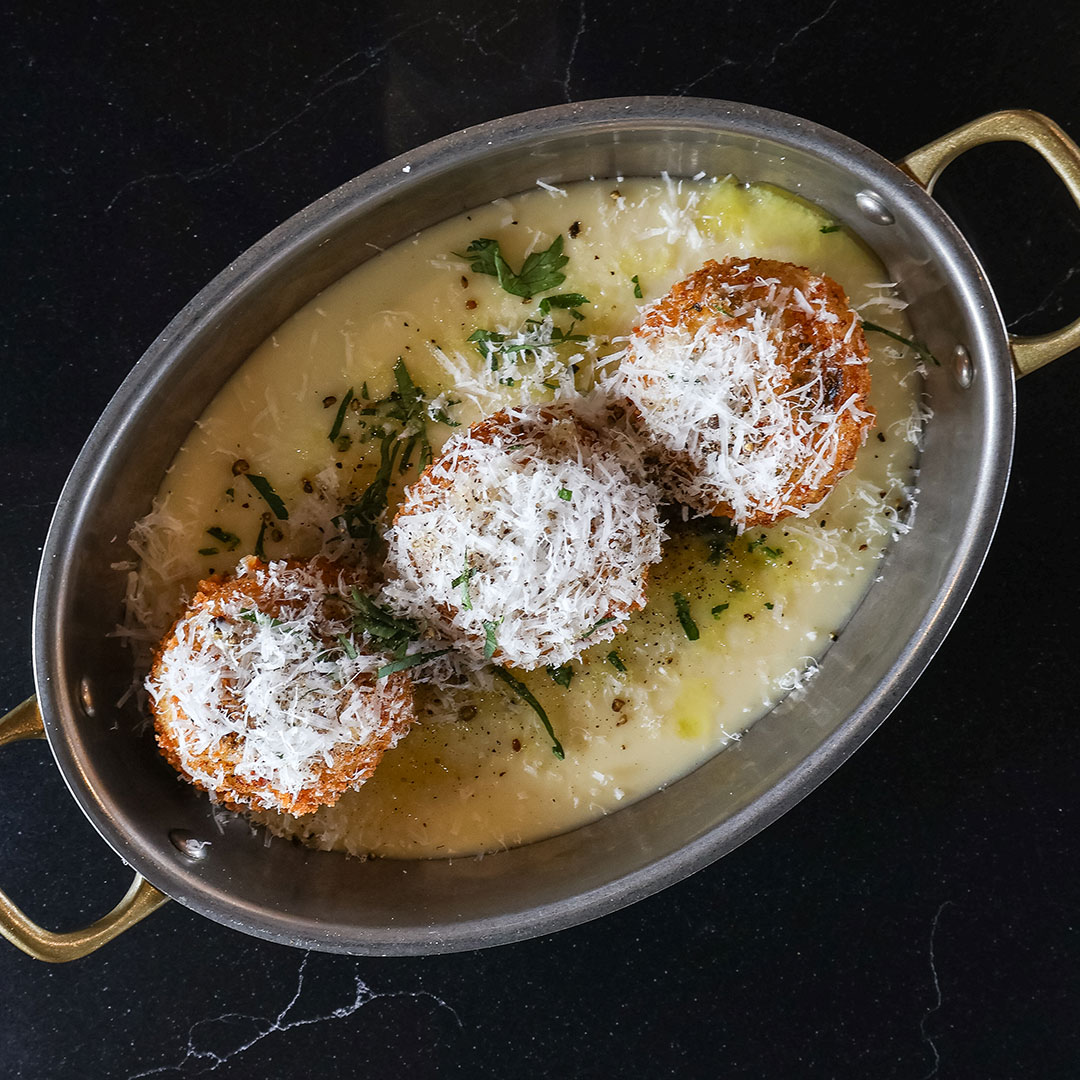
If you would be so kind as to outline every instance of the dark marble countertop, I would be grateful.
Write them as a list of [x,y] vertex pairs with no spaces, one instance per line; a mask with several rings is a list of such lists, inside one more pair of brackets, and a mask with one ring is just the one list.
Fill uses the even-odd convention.
[[[96,954],[66,966],[47,967],[0,941],[0,1074],[6,1077],[370,1076],[791,1077],[1074,1077],[1080,1074],[1080,783],[1080,729],[1074,697],[1080,624],[1073,531],[1079,354],[1022,380],[1014,469],[999,531],[971,600],[925,676],[862,750],[795,809],[735,853],[669,890],[587,926],[483,953],[383,960],[305,953],[243,936],[171,904]],[[0,703],[10,707],[31,692],[30,628],[37,559],[61,483],[98,414],[149,341],[205,282],[279,221],[369,166],[449,131],[510,112],[573,100],[650,93],[743,100],[811,118],[896,158],[975,116],[1000,107],[1037,108],[1080,136],[1080,7],[1073,3],[858,4],[850,0],[732,0],[688,8],[591,0],[542,4],[433,3],[189,5],[5,5],[2,365],[0,448]],[[937,193],[983,259],[1012,329],[1050,331],[1080,312],[1080,215],[1033,153],[1012,145],[977,150],[949,170]],[[128,872],[77,810],[43,743],[0,752],[0,885],[43,924],[72,929],[104,912],[125,888]]]

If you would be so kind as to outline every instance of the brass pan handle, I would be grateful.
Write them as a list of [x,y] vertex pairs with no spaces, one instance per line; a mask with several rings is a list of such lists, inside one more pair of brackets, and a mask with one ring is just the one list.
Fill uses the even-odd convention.
[[[944,168],[959,155],[976,146],[991,142],[1019,141],[1037,151],[1047,162],[1062,181],[1076,203],[1080,208],[1080,149],[1058,125],[1040,113],[1024,110],[1007,110],[989,114],[962,126],[903,158],[898,164],[930,192]],[[1034,336],[1009,335],[1017,377],[1027,374],[1074,349],[1080,348],[1080,317],[1062,329],[1052,333]]]
[[[150,914],[167,901],[168,897],[136,873],[130,888],[114,909],[85,929],[61,933],[50,932],[31,921],[0,889],[0,934],[32,957],[48,962],[57,963],[78,959],[96,950]],[[45,737],[43,722],[35,698],[31,697],[0,719],[0,746],[25,739]]]

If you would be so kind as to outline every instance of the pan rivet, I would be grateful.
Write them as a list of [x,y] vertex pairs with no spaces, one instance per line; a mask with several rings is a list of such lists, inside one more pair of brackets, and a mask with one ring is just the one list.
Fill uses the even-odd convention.
[[87,717],[93,719],[96,714],[96,708],[93,699],[92,693],[88,679],[84,677],[79,684],[79,698],[84,712]]
[[200,840],[187,830],[181,829],[172,829],[168,835],[170,841],[179,852],[186,857],[193,860],[203,860],[209,852],[211,842]]
[[880,196],[868,189],[857,193],[855,197],[857,205],[865,217],[876,224],[885,225],[892,225],[895,221],[894,215],[885,205]]
[[973,362],[967,349],[962,345],[956,345],[953,351],[953,366],[954,378],[960,387],[966,389],[971,387],[974,376]]

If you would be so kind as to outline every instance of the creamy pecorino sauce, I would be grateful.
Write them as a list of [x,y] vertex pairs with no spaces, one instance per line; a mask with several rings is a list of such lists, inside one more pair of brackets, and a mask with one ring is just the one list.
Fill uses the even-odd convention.
[[[511,403],[573,397],[613,364],[641,308],[711,258],[745,254],[793,262],[836,279],[865,319],[907,337],[901,301],[877,259],[822,212],[783,191],[727,180],[618,180],[531,191],[457,216],[379,254],[313,299],[257,349],[210,405],[179,452],[148,515],[131,536],[140,562],[130,570],[128,615],[135,634],[160,638],[200,578],[231,570],[240,556],[260,549],[266,557],[357,556],[358,544],[337,542],[334,518],[372,482],[381,456],[363,409],[392,393],[398,358],[428,399],[426,432],[435,452],[451,431]],[[275,832],[353,854],[408,858],[482,853],[564,832],[655,791],[722,749],[784,696],[801,688],[862,597],[885,547],[908,526],[923,408],[918,357],[891,337],[871,332],[872,403],[878,418],[854,469],[814,514],[736,537],[674,512],[662,562],[650,570],[647,606],[614,641],[596,644],[574,663],[568,688],[544,670],[516,674],[543,705],[566,752],[560,762],[534,712],[505,686],[493,691],[417,686],[418,724],[383,760],[369,783],[302,819],[271,813],[251,815]],[[460,256],[476,238],[495,239],[513,270],[561,236],[568,261],[557,294],[580,294],[575,308],[540,310],[539,301],[511,294]],[[387,517],[417,471],[418,446],[404,475],[395,467]],[[476,331],[532,347],[492,354]],[[284,520],[251,479],[264,477],[289,514]],[[675,593],[688,600],[690,625],[676,610]]]

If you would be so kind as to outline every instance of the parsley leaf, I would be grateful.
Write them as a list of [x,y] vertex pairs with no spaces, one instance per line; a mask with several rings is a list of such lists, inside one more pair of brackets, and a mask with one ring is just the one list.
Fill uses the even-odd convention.
[[526,258],[519,272],[515,273],[501,254],[499,241],[483,238],[472,241],[464,253],[454,252],[457,257],[465,259],[473,272],[497,277],[501,287],[511,294],[526,298],[557,287],[563,283],[565,276],[561,271],[570,259],[562,254],[564,241],[561,233],[545,251],[535,251]]
[[472,610],[472,604],[469,589],[469,581],[477,571],[475,567],[471,567],[466,560],[464,572],[460,575],[452,580],[451,587],[455,588],[460,586],[462,591],[462,606],[464,610]]
[[574,674],[574,670],[571,664],[566,663],[559,666],[547,665],[546,670],[554,682],[566,689],[569,688]]
[[616,621],[616,617],[607,617],[594,623],[591,628],[582,634],[579,640],[585,640],[592,636],[598,629],[604,626]]
[[354,390],[350,387],[345,394],[342,399],[329,433],[328,438],[331,443],[336,443],[340,434],[349,405],[353,399],[354,395]]
[[560,760],[564,760],[565,756],[564,750],[554,731],[549,719],[544,709],[524,684],[515,678],[504,668],[494,665],[491,670],[493,675],[508,685],[514,693],[529,705],[539,717],[552,741],[552,753]]
[[625,673],[627,669],[617,650],[612,650],[606,658],[608,663],[610,663],[615,669],[621,673]]
[[764,555],[767,561],[772,562],[783,554],[783,548],[767,546],[765,533],[761,535],[758,539],[748,542],[747,551],[751,553],[755,552],[759,552]]
[[861,324],[864,331],[880,333],[914,350],[921,360],[932,362],[936,366],[941,366],[939,360],[932,354],[928,348],[917,339],[909,339],[895,332],[863,319]]
[[448,648],[436,651],[421,653],[415,653],[393,661],[377,669],[376,674],[376,680],[381,679],[391,674],[414,667],[452,651]]
[[398,660],[405,658],[408,646],[420,638],[420,630],[417,624],[411,620],[398,617],[353,587],[349,599],[355,633],[364,633]]
[[485,633],[484,658],[489,661],[493,656],[498,646],[496,636],[496,631],[502,620],[501,618],[494,621],[484,620],[482,623]]
[[234,534],[228,532],[217,526],[213,526],[205,530],[207,534],[219,541],[226,546],[226,551],[233,551],[240,544],[240,538]]
[[672,594],[677,615],[687,638],[692,641],[699,640],[700,632],[691,614],[689,601],[680,591]]
[[634,286],[634,297],[638,299],[644,298],[638,275],[635,275],[630,279]]
[[287,520],[289,516],[287,508],[270,483],[264,476],[247,473],[247,477],[260,496],[264,499],[270,509],[279,520]]
[[840,224],[831,224],[820,228],[819,232],[823,234],[827,234],[841,231],[842,227]]
[[552,296],[541,299],[539,303],[540,313],[546,316],[554,309],[569,310],[575,321],[585,318],[578,309],[591,302],[584,295],[577,293],[566,293]]

